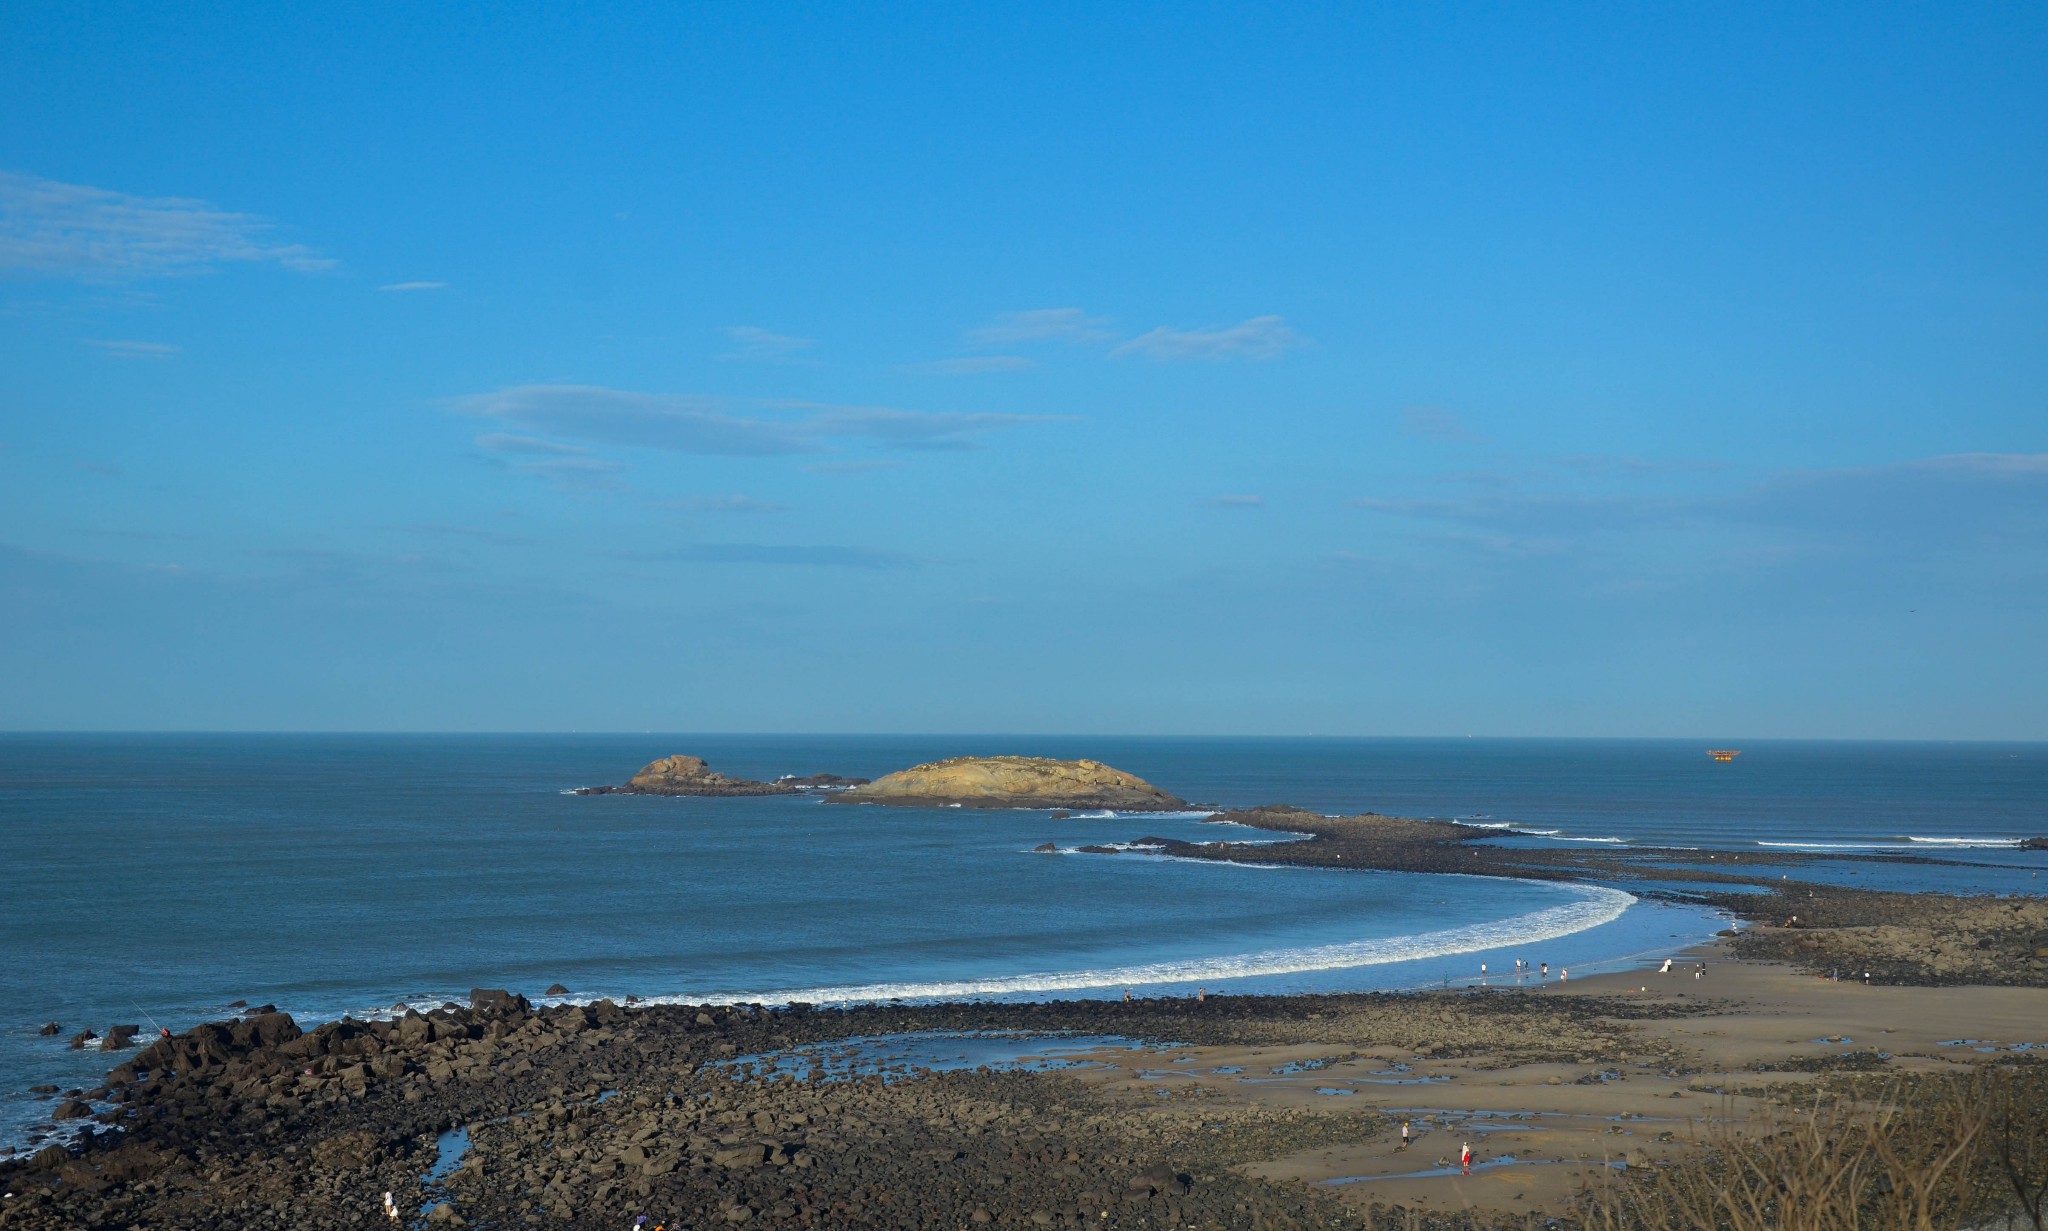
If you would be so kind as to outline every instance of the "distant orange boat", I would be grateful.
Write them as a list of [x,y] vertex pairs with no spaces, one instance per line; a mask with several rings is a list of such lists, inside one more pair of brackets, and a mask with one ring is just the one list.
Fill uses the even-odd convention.
[[1730,762],[1741,754],[1740,750],[1724,749],[1708,749],[1707,753],[1715,762]]

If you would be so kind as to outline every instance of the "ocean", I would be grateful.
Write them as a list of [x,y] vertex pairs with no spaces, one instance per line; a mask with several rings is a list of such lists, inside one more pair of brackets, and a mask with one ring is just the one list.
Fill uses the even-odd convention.
[[[1726,926],[1711,910],[1633,896],[1631,887],[1232,865],[1070,852],[1150,836],[1216,839],[1202,815],[850,808],[807,798],[676,799],[565,794],[576,786],[619,782],[655,756],[688,751],[737,777],[825,772],[869,776],[947,755],[1009,753],[1103,759],[1206,807],[1285,802],[1329,813],[1369,810],[1488,826],[1491,841],[1932,856],[1937,863],[1813,864],[1793,873],[1876,887],[2038,893],[2048,854],[2015,849],[2019,839],[2048,833],[2048,745],[1752,742],[1728,765],[1681,741],[1005,737],[0,735],[0,829],[8,859],[0,916],[0,1146],[24,1142],[50,1105],[26,1093],[33,1084],[91,1087],[115,1058],[66,1046],[67,1035],[122,1024],[178,1029],[227,1013],[230,1002],[273,1003],[307,1022],[463,999],[471,987],[506,987],[534,997],[559,982],[573,999],[787,1000],[1144,995],[1393,988],[1469,983],[1523,959],[1590,972],[1653,959]],[[1233,841],[1278,837],[1237,828]]]

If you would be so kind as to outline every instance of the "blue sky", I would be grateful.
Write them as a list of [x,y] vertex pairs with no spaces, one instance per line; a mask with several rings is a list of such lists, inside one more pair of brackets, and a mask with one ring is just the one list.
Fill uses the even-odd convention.
[[2048,11],[2038,6],[940,6],[354,7],[322,16],[254,6],[109,5],[0,11],[0,629],[0,728],[1293,733],[2048,738]]

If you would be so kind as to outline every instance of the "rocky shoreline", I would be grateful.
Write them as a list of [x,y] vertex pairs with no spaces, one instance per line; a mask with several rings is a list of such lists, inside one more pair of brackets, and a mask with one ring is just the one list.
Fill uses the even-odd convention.
[[[413,1226],[624,1227],[639,1213],[672,1226],[875,1227],[1391,1227],[1479,1225],[1474,1218],[1350,1202],[1328,1191],[1259,1176],[1320,1147],[1376,1151],[1389,1130],[1383,1115],[1331,1108],[1142,1097],[1065,1074],[980,1070],[835,1079],[822,1071],[771,1073],[745,1059],[805,1044],[934,1031],[1019,1031],[1118,1036],[1159,1045],[1386,1048],[1421,1060],[1467,1057],[1480,1066],[1566,1065],[1610,1076],[1628,1062],[1683,1075],[1686,1058],[1655,1051],[1637,1025],[1701,1012],[1701,1003],[1514,994],[1398,994],[840,1007],[574,1004],[539,1007],[509,992],[477,990],[468,1004],[381,1020],[329,1022],[309,1032],[268,1006],[154,1042],[111,1071],[100,1089],[50,1092],[54,1107],[90,1132],[0,1163],[0,1228],[173,1226],[190,1230],[388,1226],[380,1202],[391,1191]],[[1672,893],[1719,906],[1752,924],[1727,938],[1735,956],[1901,984],[2048,986],[2048,901],[1848,890],[1779,879],[1798,856],[1713,853],[1725,871],[1659,867],[1659,852],[1533,851],[1485,844],[1486,830],[1375,815],[1336,818],[1275,805],[1216,818],[1306,838],[1282,844],[1145,839],[1131,846],[1184,858],[1560,880],[1687,882]],[[648,769],[675,793],[784,793],[713,773],[696,758],[665,758]],[[429,1179],[452,1130],[467,1133],[461,1165]]]
[[[308,1032],[275,1012],[204,1025],[144,1049],[92,1093],[101,1132],[0,1165],[0,1228],[376,1226],[383,1192],[393,1192],[408,1213],[445,1199],[428,1225],[620,1227],[641,1211],[680,1227],[763,1221],[789,1227],[1020,1226],[1364,1225],[1356,1212],[1325,1195],[1247,1178],[1231,1167],[1333,1139],[1368,1140],[1386,1129],[1375,1115],[1121,1102],[1056,1073],[974,1071],[849,1079],[761,1074],[734,1061],[798,1044],[925,1031],[1037,1031],[1117,1035],[1160,1043],[1348,1043],[1591,1063],[1627,1050],[1627,1032],[1608,1008],[1500,995],[1446,1007],[1422,996],[1222,997],[1160,1001],[817,1007],[568,1005],[541,1009],[505,992],[476,991],[469,1004],[383,1021],[335,1021]],[[441,1133],[465,1127],[470,1151],[445,1182],[427,1183]]]
[[[1849,971],[1894,985],[2048,987],[2048,899],[1872,891],[1788,879],[1784,871],[1817,858],[1796,852],[1698,852],[1639,847],[1624,852],[1531,850],[1488,845],[1492,832],[1442,821],[1422,821],[1369,814],[1332,818],[1283,805],[1220,813],[1212,819],[1272,831],[1307,834],[1302,841],[1279,843],[1195,843],[1150,836],[1130,845],[1167,856],[1265,864],[1433,873],[1463,873],[1522,879],[1675,884],[1672,896],[1713,906],[1750,925],[1739,932],[1738,951],[1746,957],[1785,962],[1810,971]],[[1884,864],[1939,862],[1924,857],[1832,855],[1830,861]],[[1719,871],[1697,867],[1703,859],[1724,867]],[[1725,892],[1701,887],[1725,884]]]

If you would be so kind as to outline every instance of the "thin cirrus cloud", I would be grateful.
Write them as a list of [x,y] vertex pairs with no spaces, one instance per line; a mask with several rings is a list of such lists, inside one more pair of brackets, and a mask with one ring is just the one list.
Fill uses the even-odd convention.
[[1431,407],[1410,407],[1403,410],[1401,426],[1404,433],[1419,437],[1457,443],[1483,443],[1485,438],[1469,429],[1457,414],[1446,409]]
[[739,346],[740,350],[719,356],[726,359],[760,362],[793,362],[798,354],[814,345],[813,339],[778,333],[755,326],[734,326],[724,330],[725,335]]
[[850,407],[788,401],[755,403],[765,410],[801,412],[784,418],[732,414],[723,399],[692,395],[653,394],[591,386],[528,385],[457,398],[451,403],[456,412],[486,418],[545,437],[684,453],[729,456],[780,456],[819,452],[834,439],[862,439],[904,448],[956,450],[974,447],[986,434],[1015,426],[1055,421],[1054,417],[987,413],[927,413],[875,407]]
[[656,502],[656,507],[693,512],[720,513],[749,513],[786,511],[789,506],[775,502],[762,500],[742,495],[728,495],[683,497]]
[[1161,326],[1123,343],[1110,352],[1113,357],[1137,356],[1159,361],[1271,360],[1306,344],[1304,339],[1275,314],[1251,318],[1234,326],[1179,330]]
[[1214,497],[1207,502],[1211,507],[1238,509],[1259,508],[1264,506],[1265,498],[1258,494],[1230,494]]
[[637,554],[625,558],[651,562],[669,562],[724,565],[756,565],[810,567],[835,567],[877,571],[898,570],[919,567],[920,560],[901,553],[851,546],[829,545],[790,545],[735,543],[698,543],[660,552]]
[[1036,366],[1034,361],[1026,357],[1007,355],[989,355],[954,358],[909,365],[911,370],[945,375],[973,375],[1022,370]]
[[1351,505],[1373,513],[1503,534],[1541,534],[1553,542],[1582,542],[1628,532],[1697,530],[1723,537],[1739,530],[1778,536],[1808,552],[1847,549],[1878,552],[1900,562],[1916,552],[1933,561],[1967,546],[2032,553],[2048,529],[2048,454],[1967,453],[1912,459],[1878,466],[1780,471],[1737,485],[1690,493],[1620,494],[1532,489],[1510,483],[1446,499],[1361,498]]
[[275,223],[259,216],[221,210],[201,200],[171,197],[148,197],[0,171],[0,271],[18,275],[112,280],[200,273],[226,263],[274,264],[297,273],[330,271],[337,263],[303,245],[277,242]]
[[830,475],[858,475],[884,472],[902,468],[906,463],[893,459],[863,459],[811,464],[804,467],[805,472]]
[[620,486],[619,474],[627,468],[621,463],[591,456],[586,448],[541,438],[510,433],[483,433],[474,438],[474,444],[495,462],[520,472],[541,478],[567,490],[590,492],[617,490]]
[[181,348],[173,344],[145,341],[108,339],[86,339],[88,343],[105,354],[121,358],[159,360],[167,359],[181,353]]
[[1001,345],[1024,342],[1056,341],[1083,345],[1107,341],[1114,337],[1105,318],[1089,317],[1080,307],[1066,307],[1002,313],[992,324],[968,332],[968,340],[977,345]]
[[385,292],[408,293],[427,292],[445,289],[448,283],[439,281],[405,281],[381,285],[378,289]]

